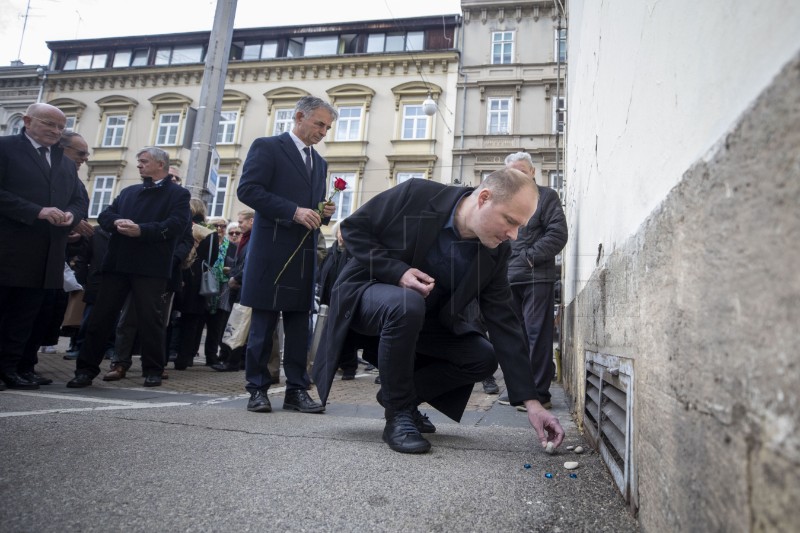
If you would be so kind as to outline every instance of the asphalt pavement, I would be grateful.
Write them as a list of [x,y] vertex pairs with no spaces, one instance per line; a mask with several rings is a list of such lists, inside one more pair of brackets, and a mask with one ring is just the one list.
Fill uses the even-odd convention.
[[[553,409],[568,434],[562,447],[552,456],[542,451],[524,413],[500,404],[477,384],[461,424],[455,423],[424,404],[421,408],[437,426],[437,433],[426,436],[434,446],[428,454],[408,455],[393,452],[382,442],[383,412],[375,401],[375,375],[360,368],[356,380],[335,382],[325,414],[303,414],[282,410],[283,386],[270,388],[273,413],[247,413],[243,372],[217,373],[205,366],[201,357],[187,371],[168,370],[169,377],[160,388],[144,388],[137,360],[127,378],[115,383],[97,380],[87,389],[66,389],[75,362],[63,360],[63,353],[41,354],[37,370],[56,382],[37,391],[0,391],[0,448],[4,457],[0,471],[0,532],[215,531],[517,531],[638,531],[636,524],[598,454],[593,452],[574,424],[561,386],[553,384]],[[564,461],[579,461],[579,469],[570,472],[563,467]],[[565,449],[569,445],[581,445],[588,451],[580,455]],[[498,382],[503,389],[502,374],[498,371]]]

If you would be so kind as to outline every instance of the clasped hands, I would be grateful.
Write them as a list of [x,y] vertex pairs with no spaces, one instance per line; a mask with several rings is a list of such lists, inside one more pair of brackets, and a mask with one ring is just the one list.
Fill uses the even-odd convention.
[[63,211],[55,207],[43,207],[40,211],[37,218],[48,222],[54,225],[63,227],[72,225],[73,220],[73,214],[68,211]]
[[293,221],[306,227],[309,231],[317,229],[321,226],[323,218],[329,218],[335,212],[336,206],[334,202],[328,202],[323,204],[322,214],[313,209],[298,207],[293,217]]
[[117,232],[118,233],[125,236],[132,237],[139,237],[141,234],[141,229],[138,224],[129,219],[118,219],[113,222]]

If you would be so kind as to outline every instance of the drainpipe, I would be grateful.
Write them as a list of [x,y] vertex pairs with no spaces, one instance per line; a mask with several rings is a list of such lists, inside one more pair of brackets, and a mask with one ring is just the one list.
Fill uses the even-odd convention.
[[463,27],[464,21],[462,16],[462,27],[459,34],[459,63],[458,72],[460,76],[463,76],[464,83],[462,99],[462,114],[461,119],[459,147],[462,152],[459,156],[459,164],[458,177],[459,183],[463,186],[465,186],[465,181],[463,177],[463,168],[464,160],[463,151],[465,142],[464,139],[465,125],[467,98],[467,87],[468,75],[462,70],[463,64],[463,44],[464,34]]

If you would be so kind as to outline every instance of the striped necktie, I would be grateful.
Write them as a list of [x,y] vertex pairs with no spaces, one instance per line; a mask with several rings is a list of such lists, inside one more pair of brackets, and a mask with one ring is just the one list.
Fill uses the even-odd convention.
[[309,147],[305,147],[304,146],[303,151],[305,154],[305,164],[307,171],[310,177],[312,174],[312,169],[311,148]]

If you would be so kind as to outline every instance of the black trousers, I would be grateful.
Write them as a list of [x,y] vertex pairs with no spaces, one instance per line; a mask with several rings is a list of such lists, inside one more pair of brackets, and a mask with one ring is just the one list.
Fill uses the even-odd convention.
[[377,352],[378,369],[381,379],[381,396],[388,417],[396,411],[411,408],[422,402],[429,402],[456,389],[478,382],[493,374],[497,367],[497,363],[492,345],[486,338],[478,334],[455,335],[445,329],[431,328],[431,321],[425,322],[425,301],[422,296],[411,290],[385,284],[375,284],[366,289],[350,328],[362,335],[379,337]]
[[0,373],[5,374],[15,373],[19,371],[18,366],[22,360],[25,347],[31,335],[36,318],[39,312],[46,293],[45,289],[10,287],[0,286]]
[[104,273],[96,300],[89,318],[85,340],[76,363],[76,374],[86,374],[94,378],[99,374],[107,342],[116,328],[117,319],[129,293],[132,298],[132,303],[135,309],[142,347],[142,371],[144,376],[156,375],[162,376],[165,360],[164,319],[162,315],[166,299],[171,294],[166,291],[167,279],[115,273]]
[[203,329],[206,328],[206,340],[204,345],[206,364],[213,364],[218,362],[218,355],[219,343],[222,337],[229,313],[220,310],[213,314],[207,312],[200,314],[183,313],[179,319],[180,327],[180,347],[178,351],[178,356],[175,362],[176,368],[182,368],[189,365],[198,351],[201,342]]
[[[554,305],[555,300],[554,283],[536,283],[523,285],[515,285],[511,287],[515,303],[514,308],[516,314],[523,323],[529,347],[529,355],[536,388],[540,391],[548,391],[555,373],[555,366],[553,359]],[[550,400],[550,394],[547,392],[547,397],[542,399],[542,403]]]
[[[281,312],[253,309],[250,330],[245,358],[246,388],[251,393],[257,390],[266,391],[271,383],[270,371],[268,366],[272,351],[275,331]],[[283,361],[287,391],[307,388],[310,382],[306,367],[309,344],[309,311],[283,311],[284,341],[284,354]]]

